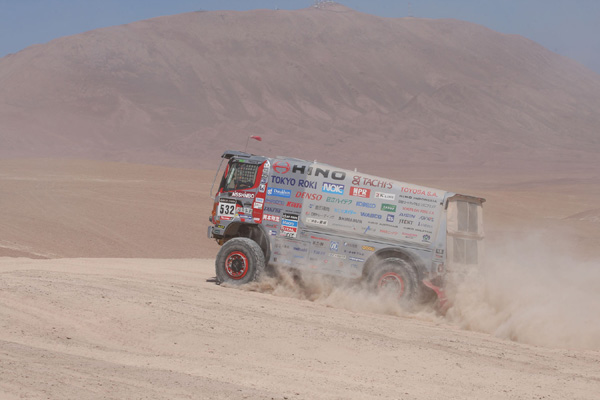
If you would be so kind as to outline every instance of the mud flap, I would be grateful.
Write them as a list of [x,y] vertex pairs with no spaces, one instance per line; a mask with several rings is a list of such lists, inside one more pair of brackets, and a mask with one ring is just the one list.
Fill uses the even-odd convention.
[[422,282],[424,285],[431,289],[436,293],[438,300],[438,310],[444,315],[450,306],[450,304],[443,288],[439,287],[435,285],[430,281],[426,279],[423,279]]

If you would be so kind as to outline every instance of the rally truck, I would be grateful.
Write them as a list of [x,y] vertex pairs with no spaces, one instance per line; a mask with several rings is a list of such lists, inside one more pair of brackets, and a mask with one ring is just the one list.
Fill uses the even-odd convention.
[[221,247],[216,258],[216,275],[218,283],[243,284],[258,279],[267,267],[281,267],[304,271],[311,271],[364,282],[375,291],[383,290],[390,291],[402,302],[410,304],[436,296],[444,302],[444,283],[447,272],[480,263],[483,249],[482,205],[485,199],[373,176],[320,163],[285,157],[270,158],[237,151],[225,151],[222,157],[227,163],[216,193],[207,237],[216,239]]

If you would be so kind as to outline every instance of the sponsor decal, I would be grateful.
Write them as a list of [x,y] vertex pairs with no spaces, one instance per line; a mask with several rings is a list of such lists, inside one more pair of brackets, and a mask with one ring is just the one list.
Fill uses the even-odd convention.
[[[433,198],[418,197],[414,197],[414,200],[423,201],[431,203],[438,203],[438,200]],[[430,206],[432,207],[432,208],[436,206],[434,205]],[[441,204],[440,202],[439,204]]]
[[354,215],[358,213],[357,212],[353,210],[344,209],[334,208],[334,212],[339,213],[350,215]]
[[297,192],[296,194],[296,198],[301,198],[318,201],[322,199],[322,195],[320,194],[309,193],[303,192]]
[[413,227],[414,231],[424,233],[431,233],[431,230],[429,229],[418,228],[414,228]]
[[252,208],[248,207],[239,207],[238,210],[239,213],[246,214],[252,214]]
[[255,202],[253,205],[254,208],[257,209],[262,209],[263,207],[263,203]]
[[413,221],[406,219],[399,219],[398,223],[400,223],[406,225],[413,225],[414,221]]
[[313,239],[321,241],[328,241],[330,240],[326,238],[313,236],[311,234],[310,238]]
[[285,219],[281,220],[281,226],[292,227],[297,227],[298,225],[298,221],[296,220]]
[[278,161],[274,163],[272,167],[273,167],[274,172],[281,174],[284,174],[290,171],[290,166],[289,162],[285,161]]
[[417,237],[418,235],[414,233],[402,232],[402,235],[405,237],[409,239],[413,239]]
[[277,231],[275,230],[269,230],[269,235],[273,236],[277,236]]
[[299,219],[299,215],[297,214],[288,213],[284,213],[283,216],[284,219],[286,219],[298,221]]
[[318,167],[314,168],[313,166],[308,167],[308,169],[306,165],[296,165],[290,166],[289,162],[285,161],[277,161],[273,166],[274,171],[280,174],[285,174],[289,172],[296,173],[317,177],[321,176],[326,179],[328,178],[336,180],[343,180],[346,178],[346,174],[344,171],[324,169]]
[[259,192],[263,193],[264,191],[265,193],[266,187],[267,186],[263,183],[261,184],[260,184],[259,188]]
[[438,197],[438,194],[434,191],[428,191],[423,189],[417,188],[403,187],[399,190],[404,193],[409,193],[415,195],[421,195],[431,197]]
[[415,201],[408,201],[399,199],[401,200],[397,201],[401,204],[409,206],[420,206],[421,204]]
[[433,229],[433,225],[431,224],[419,221],[418,224],[418,226],[426,228]]
[[388,181],[382,180],[376,178],[362,177],[358,176],[354,176],[352,180],[352,185],[358,185],[374,187],[385,189],[392,189],[392,183]]
[[424,242],[429,242],[431,238],[430,235],[426,234],[422,236],[423,243]]
[[329,212],[330,211],[330,207],[318,205],[316,205],[315,208],[315,210],[324,211]]
[[362,250],[374,252],[375,250],[375,248],[371,246],[363,245],[362,248]]
[[359,201],[357,203],[356,201],[356,206],[364,207],[374,209],[372,208],[376,208],[376,204],[374,203],[372,203]]
[[292,197],[291,196],[291,190],[286,189],[272,188],[268,188],[267,191],[267,195],[272,196],[288,198]]
[[365,260],[361,258],[353,257],[349,257],[350,262],[351,261],[358,262],[364,262]]
[[416,215],[415,214],[405,213],[399,213],[400,218],[401,217],[408,218],[414,218],[412,219],[416,218]]
[[280,213],[281,213],[282,209],[281,208],[266,206],[264,209],[265,212]]
[[296,184],[296,179],[294,178],[280,177],[275,175],[271,177],[271,183],[280,184],[280,185],[295,186]]
[[399,233],[396,231],[392,231],[384,229],[380,229],[380,232],[384,234],[391,235],[396,235]]
[[328,182],[323,182],[322,187],[322,191],[328,193],[332,194],[343,195],[345,186],[346,185]]
[[338,250],[339,245],[338,242],[334,241],[331,241],[330,246],[330,250],[333,251],[337,252]]
[[281,236],[295,238],[297,234],[297,227],[281,226],[280,230]]
[[350,189],[350,195],[353,196],[365,198],[369,198],[371,190],[369,189],[357,187],[352,186]]
[[231,193],[231,197],[242,198],[254,198],[255,196],[255,194],[250,192],[239,192],[235,191]]
[[388,200],[395,200],[395,194],[379,192],[375,192],[375,198],[379,199]]
[[348,217],[339,216],[338,219],[339,221],[343,221],[348,222],[355,224],[362,224],[363,221],[360,219]]
[[262,203],[264,203],[264,199],[259,197],[258,196],[255,200],[255,202]]
[[418,220],[425,221],[433,222],[433,217],[424,216],[420,216]]
[[[412,206],[423,207],[433,209],[439,207],[437,206],[442,204],[443,203],[438,203],[438,200],[434,199],[420,198],[414,198],[416,199],[410,201],[406,200],[399,199],[398,202],[401,204],[408,206]],[[425,201],[425,203],[422,202]],[[418,200],[420,201],[415,201]]]
[[283,200],[272,199],[268,199],[267,198],[266,203],[280,205],[282,206],[286,204],[285,203]]
[[434,215],[435,213],[432,211],[420,209],[416,209],[412,207],[402,207],[403,210],[415,213],[418,213],[430,215]]
[[327,226],[328,225],[328,221],[326,220],[308,217],[307,219],[306,217],[306,222],[310,224],[323,226]]
[[350,255],[361,255],[362,257],[363,253],[359,251],[346,251],[344,252]]
[[340,204],[344,205],[348,205],[352,204],[352,201],[354,200],[335,198],[337,197],[332,197],[328,196],[326,200],[326,202],[331,202]]
[[276,215],[266,214],[263,215],[263,220],[267,221],[280,222],[280,217]]
[[386,219],[387,222],[393,223],[395,218],[394,214],[387,214]]
[[299,179],[298,183],[298,187],[304,188],[315,189],[316,191],[317,187],[317,182],[314,182],[302,179]]
[[382,204],[381,205],[381,210],[387,212],[396,212],[397,205],[393,205],[384,203]]
[[304,165],[294,165],[292,168],[292,172],[316,177],[321,176],[324,178],[330,178],[336,180],[344,180],[347,174],[343,171],[324,169],[318,167],[314,168],[313,166],[308,167],[308,168]]
[[329,253],[329,256],[334,257],[340,259],[346,259],[346,256],[341,254],[335,253]]
[[374,219],[382,219],[382,215],[374,213],[372,213],[360,212],[361,216],[364,217]]
[[444,253],[444,249],[437,249],[436,248],[435,253],[439,255],[443,255]]
[[347,247],[357,249],[358,247],[358,245],[354,243],[345,242],[343,243],[345,247]]
[[295,202],[289,201],[287,203],[287,207],[297,208],[301,208],[302,207],[302,203]]

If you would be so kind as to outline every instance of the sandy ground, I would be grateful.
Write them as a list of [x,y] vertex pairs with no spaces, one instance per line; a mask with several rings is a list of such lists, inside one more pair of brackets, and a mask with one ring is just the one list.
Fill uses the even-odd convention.
[[600,390],[600,352],[596,350],[574,350],[528,345],[462,329],[432,312],[405,314],[388,309],[349,307],[337,293],[313,302],[275,290],[259,292],[218,286],[214,283],[214,261],[205,259],[169,260],[137,259],[67,259],[41,260],[2,258],[0,262],[0,399],[36,398],[65,399],[181,399],[432,399],[596,399]]
[[432,399],[597,399],[600,392],[600,318],[600,179],[594,171],[565,171],[559,174],[529,172],[404,170],[387,176],[484,197],[487,263],[450,289],[454,305],[443,317],[430,308],[411,313],[354,287],[336,287],[309,277],[302,288],[285,280],[268,280],[239,289],[215,285],[213,260],[219,247],[204,236],[212,203],[208,194],[215,172],[127,164],[68,160],[1,160],[0,167],[0,399],[180,399]]

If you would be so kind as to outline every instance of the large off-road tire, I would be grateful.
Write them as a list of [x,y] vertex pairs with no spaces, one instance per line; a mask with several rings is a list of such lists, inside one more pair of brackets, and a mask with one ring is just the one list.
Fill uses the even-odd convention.
[[216,275],[218,283],[226,283],[240,285],[256,280],[263,273],[265,266],[265,260],[264,255],[259,245],[251,239],[242,237],[230,239],[222,246],[217,256],[215,264],[216,270]]
[[418,281],[415,269],[408,263],[402,259],[391,257],[383,260],[373,268],[368,277],[368,283],[372,290],[395,297],[404,306],[413,306],[419,302],[421,298],[421,288]]

